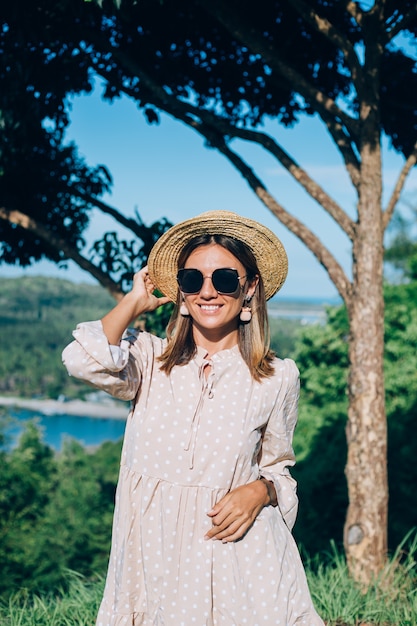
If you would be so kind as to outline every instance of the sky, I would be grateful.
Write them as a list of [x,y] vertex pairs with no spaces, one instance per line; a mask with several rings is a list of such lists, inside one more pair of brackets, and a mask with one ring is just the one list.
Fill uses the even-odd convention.
[[[67,133],[67,141],[74,141],[89,165],[105,164],[113,178],[112,192],[102,199],[130,218],[136,209],[145,223],[150,224],[165,217],[175,223],[213,209],[229,210],[257,220],[269,227],[283,242],[289,258],[289,273],[279,298],[314,298],[331,301],[338,298],[336,289],[321,266],[309,250],[277,220],[255,195],[241,176],[225,158],[214,150],[207,148],[199,135],[179,122],[163,114],[160,124],[150,126],[134,103],[124,96],[111,104],[101,99],[101,89],[98,85],[92,95],[75,96],[72,101],[71,123]],[[338,225],[312,200],[275,159],[259,147],[239,141],[233,144],[280,204],[310,227],[335,256],[350,278],[351,274],[351,253],[350,242]],[[339,155],[321,123],[314,119],[303,117],[299,124],[288,130],[271,121],[264,127],[286,150],[350,215],[354,218],[356,197]],[[53,264],[44,261],[26,269],[1,266],[0,276],[43,275],[58,276],[79,282],[93,282],[92,277],[71,262],[67,270],[59,269]],[[107,230],[115,230],[131,240],[132,234],[95,209],[86,236],[87,248]],[[383,172],[385,206],[401,169],[402,159],[385,146]],[[413,171],[406,185],[405,193],[409,198],[417,189],[417,172]]]

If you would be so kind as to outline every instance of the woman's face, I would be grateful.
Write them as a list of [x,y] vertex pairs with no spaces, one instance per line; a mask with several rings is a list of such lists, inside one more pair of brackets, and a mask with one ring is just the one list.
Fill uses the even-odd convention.
[[[188,269],[198,269],[204,277],[203,285],[198,293],[190,294],[183,294],[185,303],[192,319],[196,343],[198,343],[199,334],[212,340],[221,339],[232,333],[237,333],[239,315],[242,307],[245,294],[252,296],[256,286],[256,280],[252,285],[247,282],[245,268],[233,254],[218,244],[211,244],[197,247],[189,256],[184,267]],[[214,271],[220,268],[232,268],[237,270],[239,276],[244,277],[239,280],[239,285],[234,294],[225,294],[217,292],[212,282],[211,277]]]

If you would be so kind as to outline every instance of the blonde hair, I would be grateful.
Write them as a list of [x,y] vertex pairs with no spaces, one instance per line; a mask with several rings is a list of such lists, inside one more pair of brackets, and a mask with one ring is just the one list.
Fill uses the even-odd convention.
[[[234,255],[242,264],[245,268],[248,281],[253,281],[258,275],[259,279],[251,304],[252,320],[248,323],[239,323],[238,330],[238,345],[242,356],[248,367],[253,378],[258,381],[273,374],[274,370],[272,363],[275,355],[270,348],[270,336],[265,294],[262,277],[259,273],[255,257],[249,248],[242,241],[223,235],[201,235],[191,240],[184,248],[179,256],[178,269],[183,268],[187,259],[194,250],[203,245],[218,244]],[[174,366],[187,364],[195,355],[196,347],[193,336],[193,322],[191,317],[184,317],[179,312],[181,301],[181,295],[179,291],[177,301],[167,327],[167,347],[159,359],[162,364],[161,370],[169,374]]]

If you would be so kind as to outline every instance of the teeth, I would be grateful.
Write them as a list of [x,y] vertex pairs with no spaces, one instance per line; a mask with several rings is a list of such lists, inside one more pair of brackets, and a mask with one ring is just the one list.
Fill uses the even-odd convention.
[[217,305],[201,305],[201,307],[203,310],[212,311],[217,310],[215,309],[221,308]]

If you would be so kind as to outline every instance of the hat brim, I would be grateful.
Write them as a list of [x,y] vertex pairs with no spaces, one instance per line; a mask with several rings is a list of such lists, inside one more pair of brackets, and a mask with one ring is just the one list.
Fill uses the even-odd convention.
[[241,241],[247,245],[254,255],[264,284],[265,294],[267,300],[277,293],[285,281],[288,271],[288,258],[282,243],[275,234],[266,227],[255,221],[227,211],[211,211],[181,222],[173,226],[160,237],[152,249],[148,259],[148,267],[150,277],[157,289],[175,303],[178,295],[178,287],[176,279],[178,268],[178,261],[181,251],[188,242],[198,236],[209,234],[222,234]]

